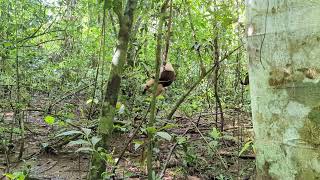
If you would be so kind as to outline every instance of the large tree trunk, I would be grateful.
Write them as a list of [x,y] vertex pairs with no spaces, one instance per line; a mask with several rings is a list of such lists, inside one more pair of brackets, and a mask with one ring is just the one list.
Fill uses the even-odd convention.
[[[120,88],[121,78],[122,73],[125,62],[126,62],[129,37],[132,25],[133,17],[133,12],[137,4],[137,0],[128,0],[124,14],[125,15],[119,15],[120,27],[118,37],[118,44],[114,55],[112,61],[112,68],[109,76],[105,98],[104,103],[102,109],[102,115],[100,119],[98,129],[102,139],[98,145],[107,150],[107,141],[108,137],[111,133],[113,128],[113,121],[115,114],[116,105]],[[101,175],[105,170],[106,167],[105,162],[98,153],[94,153],[92,159],[90,173],[90,179],[101,179]]]
[[320,141],[320,58],[320,10],[320,0],[311,1],[291,0],[248,0],[246,5],[247,7],[247,28],[251,94],[253,121],[255,136],[255,145],[257,153],[257,179],[277,179],[281,180],[308,179],[320,179],[320,153],[319,149]]

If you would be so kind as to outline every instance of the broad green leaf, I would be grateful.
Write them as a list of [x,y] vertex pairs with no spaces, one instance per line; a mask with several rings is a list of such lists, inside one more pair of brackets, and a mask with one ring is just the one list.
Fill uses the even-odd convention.
[[85,128],[81,128],[81,130],[86,134],[84,135],[89,136],[91,132],[91,129]]
[[172,137],[169,133],[165,132],[159,132],[155,133],[158,134],[156,135],[166,140],[171,141]]
[[102,138],[95,136],[94,136],[91,138],[91,142],[93,145],[94,147],[101,139]]
[[48,125],[50,125],[54,124],[55,120],[56,119],[52,116],[49,115],[45,117],[44,120]]
[[77,139],[79,140],[71,141],[69,142],[67,146],[78,145],[89,145],[91,144],[87,141],[82,139]]

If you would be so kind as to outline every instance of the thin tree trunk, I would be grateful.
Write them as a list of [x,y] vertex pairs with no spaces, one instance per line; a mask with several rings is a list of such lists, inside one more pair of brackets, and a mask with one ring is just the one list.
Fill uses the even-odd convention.
[[[106,93],[102,109],[102,112],[98,127],[98,131],[102,139],[99,143],[99,146],[107,150],[107,142],[108,138],[111,134],[113,127],[113,120],[115,115],[116,105],[120,88],[121,78],[121,73],[122,75],[124,65],[126,61],[129,38],[132,25],[133,17],[133,13],[137,3],[137,0],[128,0],[124,14],[125,15],[119,15],[120,27],[118,37],[118,44],[114,55],[112,61],[112,68],[109,77],[107,85]],[[106,169],[106,163],[104,159],[102,159],[98,153],[94,153],[92,159],[90,173],[90,179],[94,180],[98,179],[102,179],[101,175]]]
[[215,107],[216,115],[215,114],[216,122],[216,126],[218,126],[218,116],[220,113],[220,119],[221,123],[220,127],[220,131],[223,132],[224,126],[224,119],[222,107],[220,98],[218,93],[219,91],[219,74],[220,66],[219,59],[220,57],[218,40],[218,36],[217,34],[213,41],[214,53],[214,63],[216,66],[214,74],[214,89],[215,103],[216,103]]
[[[165,12],[167,8],[169,1],[170,0],[165,0],[165,1],[161,8],[159,24],[158,25],[157,43],[156,52],[156,56],[155,63],[156,61],[155,71],[156,69],[155,81],[153,89],[153,94],[151,103],[150,118],[148,125],[148,127],[153,127],[155,122],[156,114],[155,116],[156,110],[156,93],[158,85],[160,72],[161,57],[162,43],[162,32],[163,26],[165,19]],[[147,162],[148,180],[152,180],[153,178],[152,173],[153,175],[153,168],[152,164],[153,154],[153,142],[154,134],[149,132],[148,133],[148,147],[147,158]]]

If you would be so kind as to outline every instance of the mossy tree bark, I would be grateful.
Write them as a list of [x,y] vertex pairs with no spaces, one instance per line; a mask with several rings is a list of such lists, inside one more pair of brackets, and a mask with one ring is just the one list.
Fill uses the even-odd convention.
[[[120,89],[121,77],[123,70],[125,62],[126,62],[128,45],[133,19],[133,13],[135,8],[137,4],[137,0],[128,0],[126,6],[125,11],[122,15],[121,11],[120,6],[114,6],[119,8],[115,9],[116,15],[117,13],[120,24],[120,27],[118,37],[118,44],[112,60],[112,66],[109,77],[107,85],[105,97],[102,109],[101,117],[99,122],[98,131],[102,139],[99,144],[100,147],[107,149],[107,141],[112,131],[113,127],[113,120],[115,115],[116,105],[118,98],[118,94]],[[101,159],[99,153],[94,153],[92,159],[90,173],[90,179],[102,179],[101,174],[105,171],[106,167],[105,160]]]
[[320,179],[320,152],[319,150],[320,142],[320,63],[319,59],[320,55],[320,10],[320,1],[307,1],[293,0],[289,1],[273,0],[249,0],[246,5],[247,9],[247,26],[248,45],[247,49],[249,57],[249,68],[253,123],[255,135],[255,146],[257,153],[256,159],[257,169],[257,179],[291,180],[300,179]]

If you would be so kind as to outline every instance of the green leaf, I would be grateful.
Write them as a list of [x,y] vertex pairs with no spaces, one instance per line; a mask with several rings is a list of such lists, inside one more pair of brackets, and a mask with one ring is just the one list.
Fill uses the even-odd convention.
[[251,139],[250,141],[249,141],[246,143],[245,144],[242,148],[240,152],[239,151],[239,156],[241,156],[247,149],[248,151],[248,149],[251,145],[253,142]]
[[7,41],[8,42],[4,42],[3,44],[5,48],[6,47],[12,46],[12,43]]
[[75,130],[70,130],[72,131],[67,131],[59,134],[55,137],[64,136],[65,136],[77,134],[83,134],[83,132]]
[[116,105],[116,109],[120,109],[120,108],[122,104],[121,102],[117,102]]
[[4,176],[8,177],[10,179],[14,179],[15,177],[13,174],[9,173],[5,173]]
[[148,134],[152,134],[151,135],[156,133],[157,129],[154,127],[147,127],[146,130]]
[[44,120],[48,125],[50,125],[54,124],[55,120],[56,119],[52,116],[49,115],[45,117]]
[[91,142],[93,145],[94,147],[101,139],[102,138],[95,136],[94,136],[91,138]]
[[94,101],[92,99],[88,99],[86,102],[86,104],[90,104]]
[[15,172],[12,174],[16,177],[13,179],[20,180],[25,180],[26,178],[25,174],[23,173],[25,172]]
[[165,132],[159,132],[155,133],[158,134],[156,135],[166,140],[171,141],[172,137],[169,133]]
[[91,132],[91,129],[85,128],[81,128],[81,129],[87,137],[88,136],[89,136]]
[[140,146],[144,144],[144,141],[139,140],[135,140],[134,142],[133,140],[134,145],[134,149],[137,150]]
[[98,104],[99,100],[97,99],[88,99],[86,102],[86,104],[92,104],[90,103]]
[[71,141],[69,142],[67,146],[80,145],[89,145],[91,144],[87,141],[82,139],[77,139],[79,140]]
[[169,123],[167,124],[161,128],[160,127],[159,131],[167,129],[169,129],[174,128],[179,126],[176,124]]
[[211,134],[209,134],[211,138],[216,139],[220,138],[221,134],[218,130],[214,127],[210,133]]
[[156,98],[159,100],[164,100],[166,98],[162,95],[160,95]]
[[80,147],[82,148],[78,148],[75,152],[92,152],[95,150],[89,147]]
[[65,126],[66,125],[64,121],[59,121],[58,124],[60,126]]
[[177,141],[179,145],[183,144],[187,142],[187,138],[185,137],[179,136],[178,138],[177,136]]

